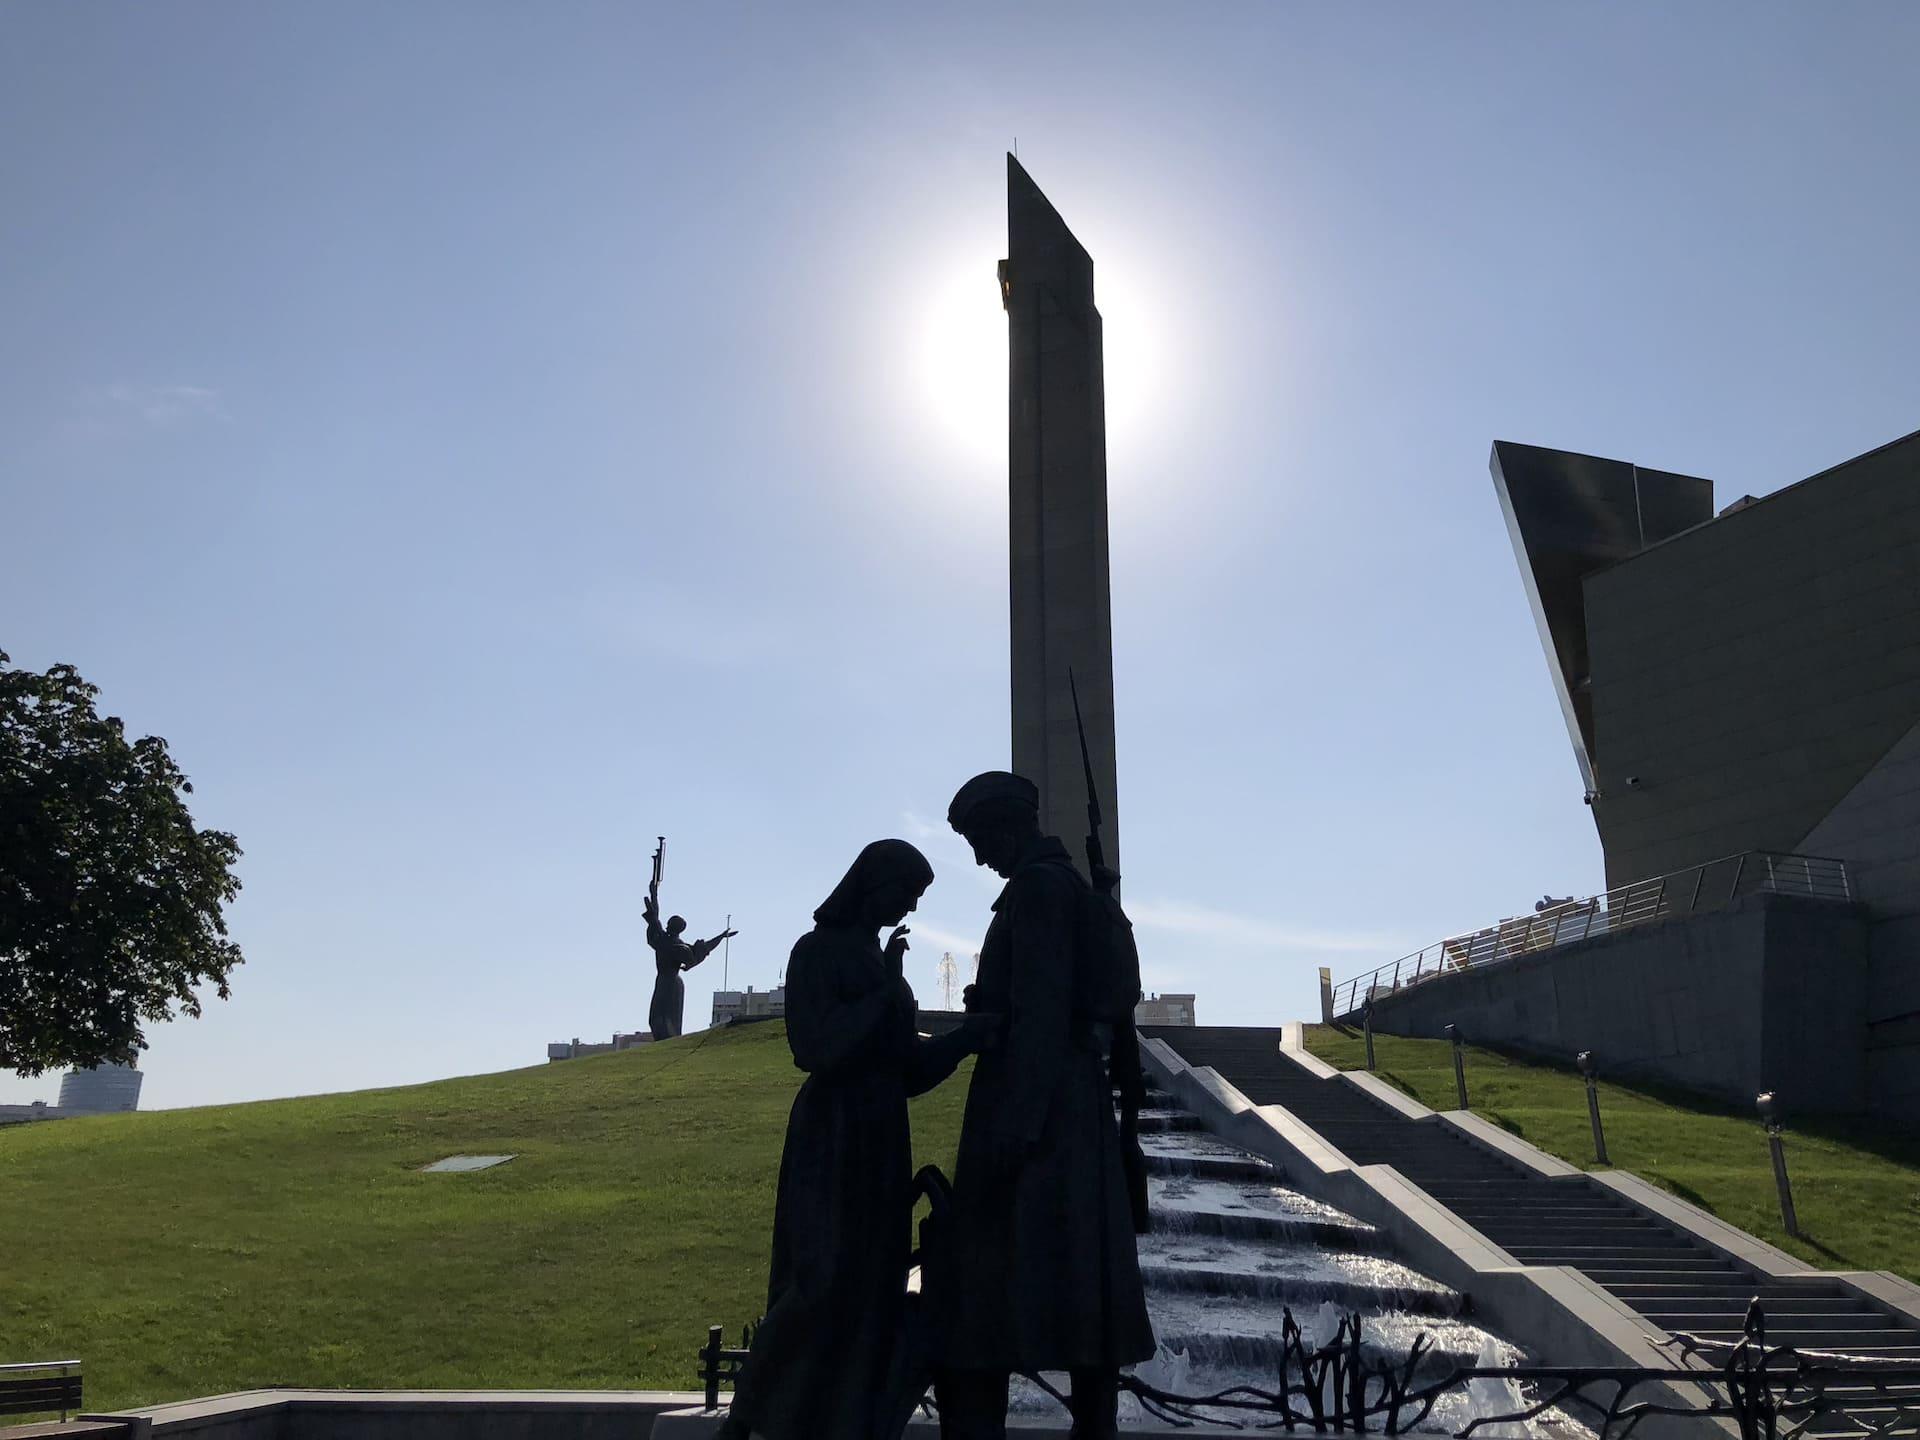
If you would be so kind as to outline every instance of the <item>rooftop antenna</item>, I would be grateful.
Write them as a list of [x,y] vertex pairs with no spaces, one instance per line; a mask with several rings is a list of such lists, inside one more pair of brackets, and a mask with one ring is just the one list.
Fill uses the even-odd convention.
[[[728,978],[730,971],[730,934],[723,946],[723,991],[728,989]],[[731,931],[731,916],[728,912],[724,929]]]

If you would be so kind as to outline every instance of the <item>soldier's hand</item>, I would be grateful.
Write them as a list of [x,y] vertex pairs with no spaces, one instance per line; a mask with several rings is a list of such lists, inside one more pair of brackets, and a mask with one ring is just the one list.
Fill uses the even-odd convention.
[[998,1047],[1002,1038],[1007,1018],[1000,1014],[977,1012],[970,1015],[963,1027],[967,1037],[968,1048],[971,1053],[978,1054]]

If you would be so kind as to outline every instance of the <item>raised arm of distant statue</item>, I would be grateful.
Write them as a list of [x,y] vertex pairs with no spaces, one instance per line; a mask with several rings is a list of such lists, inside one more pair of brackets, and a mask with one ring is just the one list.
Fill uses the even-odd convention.
[[689,956],[683,960],[681,968],[687,971],[700,963],[727,939],[738,933],[735,929],[730,928],[711,938],[694,942],[689,947]]
[[657,948],[660,941],[666,938],[660,922],[659,893],[663,870],[665,836],[661,836],[658,847],[652,856],[651,877],[643,907],[648,944]]

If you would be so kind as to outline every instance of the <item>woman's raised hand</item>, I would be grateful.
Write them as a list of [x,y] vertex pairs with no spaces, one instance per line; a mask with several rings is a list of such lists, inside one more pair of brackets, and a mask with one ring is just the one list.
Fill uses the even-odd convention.
[[909,927],[902,925],[894,928],[889,937],[884,948],[884,955],[896,975],[903,972],[904,958],[910,947],[906,938],[911,932]]

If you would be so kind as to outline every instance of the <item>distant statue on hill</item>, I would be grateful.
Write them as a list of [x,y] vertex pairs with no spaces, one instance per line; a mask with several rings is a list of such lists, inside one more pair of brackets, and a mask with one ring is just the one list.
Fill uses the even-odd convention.
[[644,907],[647,943],[655,955],[656,979],[649,1010],[649,1029],[655,1042],[683,1034],[685,989],[682,973],[695,967],[737,931],[730,928],[709,939],[689,942],[682,938],[688,922],[676,914],[660,924],[659,893],[663,867],[664,837],[660,837],[659,848],[654,852],[652,877]]

